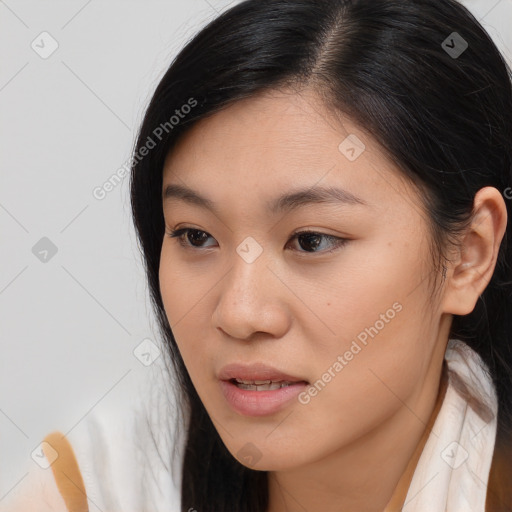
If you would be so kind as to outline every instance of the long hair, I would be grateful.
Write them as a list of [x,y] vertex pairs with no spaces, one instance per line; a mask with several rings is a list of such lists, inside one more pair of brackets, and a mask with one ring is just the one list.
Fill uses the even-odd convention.
[[[245,468],[228,452],[210,419],[188,375],[166,316],[159,287],[159,262],[165,227],[162,208],[162,175],[164,159],[182,135],[197,122],[237,101],[266,90],[290,87],[312,86],[321,96],[328,109],[345,114],[372,134],[406,178],[424,191],[423,200],[431,229],[432,251],[438,269],[444,262],[445,250],[472,218],[474,197],[481,187],[492,186],[505,193],[508,217],[512,219],[512,90],[510,69],[486,31],[465,7],[452,0],[245,0],[220,15],[193,37],[175,58],[158,85],[147,108],[134,149],[130,186],[133,217],[158,324],[177,378],[182,414],[189,418],[182,470],[182,512],[192,508],[202,512],[264,512],[268,504],[267,472]],[[498,395],[498,439],[505,439],[512,426],[512,235],[509,221],[492,278],[470,315],[454,316],[450,336],[465,341],[480,355],[488,368]]]

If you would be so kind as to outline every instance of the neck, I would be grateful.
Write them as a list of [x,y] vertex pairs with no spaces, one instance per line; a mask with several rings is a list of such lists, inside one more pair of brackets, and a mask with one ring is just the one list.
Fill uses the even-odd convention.
[[424,447],[432,430],[434,424],[445,397],[446,391],[448,384],[448,370],[446,362],[443,361],[441,380],[437,397],[434,409],[414,452],[409,461],[407,466],[395,488],[393,494],[384,511],[385,512],[399,512],[402,510],[408,490],[418,462]]

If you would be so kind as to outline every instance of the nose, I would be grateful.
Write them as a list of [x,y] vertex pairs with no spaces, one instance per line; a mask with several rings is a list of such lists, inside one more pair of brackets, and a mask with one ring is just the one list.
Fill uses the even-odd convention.
[[248,339],[257,332],[264,333],[277,338],[284,336],[290,326],[291,315],[288,307],[289,291],[273,270],[268,258],[264,257],[265,251],[260,257],[250,264],[236,254],[233,260],[232,267],[220,284],[220,295],[213,314],[214,326],[233,338],[242,339]]

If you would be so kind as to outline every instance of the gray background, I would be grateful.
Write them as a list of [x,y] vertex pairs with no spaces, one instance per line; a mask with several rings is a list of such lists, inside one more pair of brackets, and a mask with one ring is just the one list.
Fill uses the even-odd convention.
[[[147,354],[147,345],[136,349],[145,338],[157,342],[157,329],[149,304],[146,284],[131,222],[127,177],[100,201],[92,193],[122,167],[129,158],[137,128],[152,91],[176,52],[200,27],[234,2],[227,0],[108,1],[92,0],[40,1],[0,0],[0,163],[0,345],[0,500],[21,479],[31,461],[30,454],[48,431],[73,429],[92,409],[122,404],[142,391],[140,386],[163,359]],[[484,24],[508,60],[512,62],[512,0],[468,0],[464,2]],[[53,253],[44,237],[58,250]],[[51,55],[47,55],[55,44],[59,46]]]

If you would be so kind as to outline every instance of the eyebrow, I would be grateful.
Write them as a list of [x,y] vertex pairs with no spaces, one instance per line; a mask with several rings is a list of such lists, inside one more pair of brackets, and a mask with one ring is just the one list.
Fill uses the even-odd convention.
[[[333,204],[338,205],[343,204],[368,206],[367,202],[348,191],[335,187],[329,187],[313,186],[315,187],[294,190],[281,195],[267,203],[267,209],[271,214],[275,214],[289,212],[303,206],[314,204]],[[203,196],[192,189],[182,185],[174,184],[170,184],[165,187],[163,195],[163,201],[166,202],[174,198],[209,210],[217,214],[219,213],[213,201]]]

